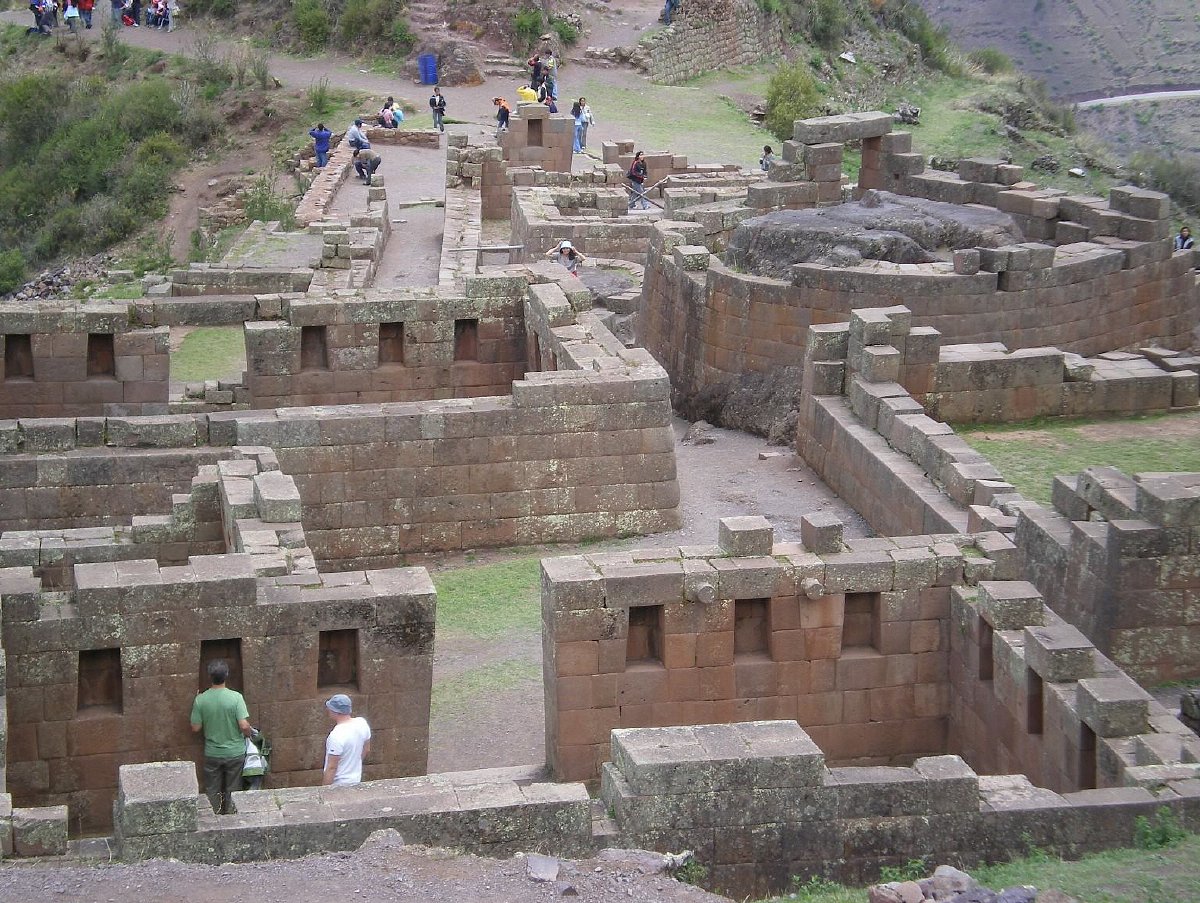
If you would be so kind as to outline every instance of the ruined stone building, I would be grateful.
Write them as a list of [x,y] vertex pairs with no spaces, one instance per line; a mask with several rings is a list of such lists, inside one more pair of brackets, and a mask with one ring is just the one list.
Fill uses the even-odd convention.
[[[437,285],[395,289],[372,283],[394,239],[381,182],[349,222],[327,218],[350,158],[340,147],[299,206],[303,232],[256,225],[222,263],[181,269],[151,297],[121,306],[62,305],[4,313],[5,372],[0,391],[0,737],[0,850],[26,856],[62,850],[68,832],[112,831],[120,855],[226,862],[353,848],[378,827],[397,827],[408,840],[503,856],[527,849],[579,856],[603,844],[696,850],[718,888],[741,894],[780,888],[793,873],[857,879],[924,855],[969,865],[1035,845],[1072,856],[1129,842],[1136,818],[1164,806],[1200,826],[1200,741],[1142,687],[1200,675],[1200,476],[1092,470],[1058,479],[1050,509],[1025,498],[954,432],[954,424],[1197,408],[1200,360],[1188,353],[1199,307],[1191,252],[1171,252],[1166,197],[1123,187],[1104,200],[1040,189],[1003,161],[965,160],[956,174],[933,173],[883,113],[802,121],[767,175],[649,153],[656,211],[628,216],[623,182],[633,142],[606,144],[603,163],[580,173],[562,164],[563,125],[540,108],[519,110],[502,147],[449,138],[445,233]],[[549,556],[541,563],[546,760],[522,769],[426,775],[436,598],[425,568],[406,566],[412,554],[647,535],[635,548]],[[720,417],[749,400],[751,427],[780,436],[873,530],[871,538],[847,538],[839,521],[811,511],[794,537],[751,515],[721,520],[713,545],[667,547],[653,537],[681,520],[671,409]],[[269,789],[245,794],[237,816],[216,817],[197,799],[196,747],[181,717],[213,656],[230,659],[257,724],[280,743]],[[245,323],[246,378],[170,399],[166,328],[198,321]],[[347,691],[374,725],[376,750],[361,788],[318,788],[326,696]],[[535,258],[566,236],[598,266],[645,276],[640,288],[595,299],[583,281]],[[482,263],[483,218],[509,217],[516,252],[508,265]],[[842,185],[846,144],[862,144],[863,172],[853,193]],[[437,147],[437,134],[399,139]]]

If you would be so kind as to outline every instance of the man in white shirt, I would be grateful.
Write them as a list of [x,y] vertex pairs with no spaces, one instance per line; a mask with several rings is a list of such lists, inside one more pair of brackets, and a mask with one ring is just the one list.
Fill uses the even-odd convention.
[[335,724],[327,738],[322,783],[326,785],[345,786],[356,785],[362,781],[363,759],[369,754],[371,731],[365,718],[352,716],[352,700],[344,694],[335,694],[325,704],[328,715]]

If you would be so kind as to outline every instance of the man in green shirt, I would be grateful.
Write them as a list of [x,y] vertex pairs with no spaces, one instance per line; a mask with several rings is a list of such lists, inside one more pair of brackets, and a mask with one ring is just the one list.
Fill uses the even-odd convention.
[[206,794],[216,814],[233,814],[237,811],[231,796],[232,792],[240,790],[246,738],[250,736],[252,728],[248,720],[248,711],[242,694],[225,686],[230,670],[225,660],[215,659],[206,666],[213,686],[196,696],[190,718],[192,733],[203,732],[205,740],[204,778]]

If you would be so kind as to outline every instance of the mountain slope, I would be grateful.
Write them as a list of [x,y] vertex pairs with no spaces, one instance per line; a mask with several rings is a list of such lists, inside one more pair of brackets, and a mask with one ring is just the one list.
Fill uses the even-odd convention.
[[917,0],[938,24],[947,26],[956,40],[968,50],[992,45],[1013,57],[1023,71],[1044,80],[1056,96],[1076,100],[1107,93],[1121,93],[1127,89],[1170,86],[1191,87],[1200,84],[1200,16],[1194,3],[1169,0],[943,0]]

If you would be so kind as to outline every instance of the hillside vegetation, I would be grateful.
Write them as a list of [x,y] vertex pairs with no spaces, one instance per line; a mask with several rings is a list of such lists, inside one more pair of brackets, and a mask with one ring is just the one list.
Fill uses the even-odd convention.
[[18,287],[30,269],[64,255],[94,253],[129,237],[164,215],[175,172],[222,134],[224,125],[214,103],[233,82],[213,67],[191,67],[192,80],[167,78],[163,55],[126,46],[115,32],[106,32],[97,50],[83,41],[61,36],[53,42],[28,43],[21,29],[8,26],[0,34],[0,45],[10,66],[8,77],[0,81],[0,220],[0,294]]
[[996,46],[1017,61],[1023,71],[1045,81],[1055,95],[1071,98],[1102,93],[1129,93],[1140,86],[1200,86],[1200,15],[1195,4],[1170,0],[917,0],[939,25],[948,26],[956,41],[968,49]]

